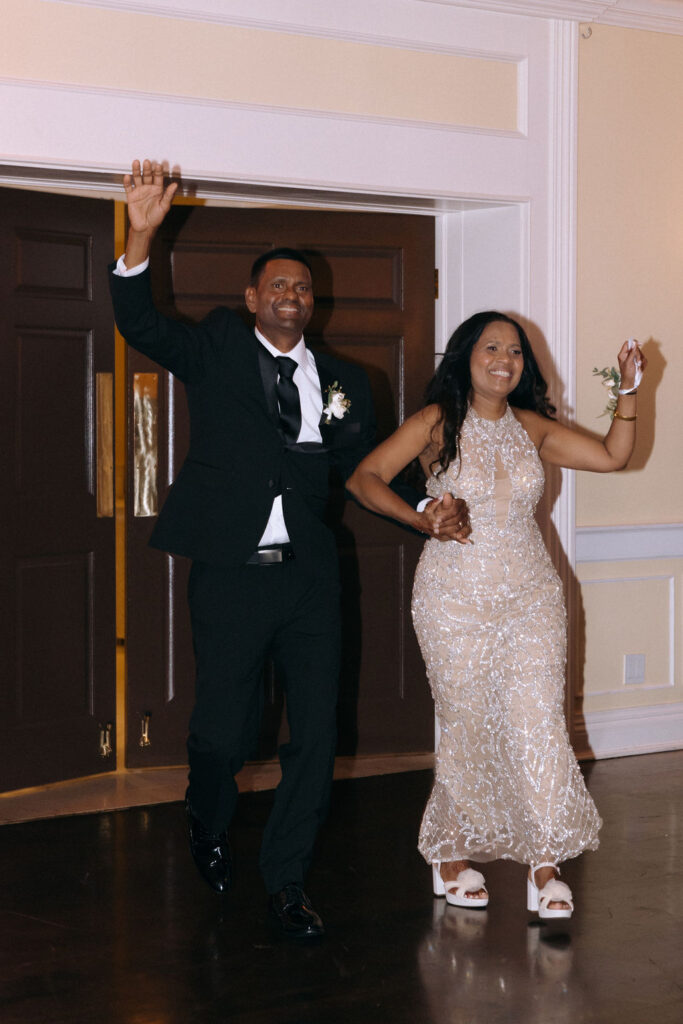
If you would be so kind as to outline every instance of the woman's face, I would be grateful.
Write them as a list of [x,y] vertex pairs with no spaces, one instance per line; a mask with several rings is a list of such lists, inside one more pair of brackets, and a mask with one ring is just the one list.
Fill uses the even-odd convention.
[[470,368],[473,392],[484,398],[498,399],[507,397],[517,386],[522,374],[524,363],[521,345],[516,328],[511,324],[501,321],[494,321],[487,325],[472,350],[470,360]]

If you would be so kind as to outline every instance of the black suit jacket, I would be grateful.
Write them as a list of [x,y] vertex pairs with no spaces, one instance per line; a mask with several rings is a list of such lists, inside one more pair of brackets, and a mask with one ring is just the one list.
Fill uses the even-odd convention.
[[275,495],[282,493],[285,523],[299,563],[315,565],[334,557],[334,539],[325,521],[331,466],[336,466],[345,480],[375,442],[375,421],[368,378],[362,369],[326,354],[314,353],[323,394],[335,380],[352,403],[343,419],[321,424],[322,444],[287,445],[279,432],[275,394],[264,383],[259,357],[260,343],[239,316],[223,306],[212,311],[199,325],[187,325],[161,315],[152,304],[148,272],[127,278],[109,274],[117,328],[129,344],[173,373],[186,387],[190,420],[190,448],[156,524],[149,543],[165,551],[225,567],[242,565],[257,546],[265,528]]

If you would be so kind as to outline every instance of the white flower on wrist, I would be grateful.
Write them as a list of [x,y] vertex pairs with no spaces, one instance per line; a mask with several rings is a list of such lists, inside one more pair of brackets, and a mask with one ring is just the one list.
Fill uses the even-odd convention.
[[325,421],[328,425],[333,417],[340,420],[345,416],[351,405],[351,401],[345,395],[338,380],[326,388],[327,403],[323,410],[323,414],[325,417]]
[[606,406],[600,416],[608,415],[613,418],[617,407],[618,395],[621,378],[619,370],[613,366],[609,368],[605,367],[601,371],[594,366],[593,375],[597,376],[602,378],[601,382],[603,386],[609,390],[609,398]]

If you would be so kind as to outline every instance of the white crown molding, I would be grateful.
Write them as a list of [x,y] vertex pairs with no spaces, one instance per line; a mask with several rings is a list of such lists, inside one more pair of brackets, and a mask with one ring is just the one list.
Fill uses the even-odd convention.
[[672,34],[683,34],[683,4],[678,0],[619,0],[614,7],[607,8],[599,18],[595,19],[597,23]]
[[[618,26],[683,35],[683,4],[678,0],[379,0],[375,0],[375,10],[371,12],[361,0],[347,0],[343,10],[336,4],[332,12],[316,0],[294,0],[286,5],[262,0],[259,6],[260,17],[255,17],[253,0],[233,0],[229,5],[223,0],[46,0],[44,2],[77,5],[147,15],[330,38],[337,38],[382,45],[423,49],[425,43],[416,44],[410,33],[396,37],[385,33],[383,26],[392,23],[392,11],[400,13],[403,24],[410,21],[410,7],[417,3],[469,12],[565,20]],[[357,25],[367,26],[371,19],[378,26],[376,31],[358,31]]]
[[665,558],[671,559],[683,558],[683,524],[651,524],[632,526],[579,527],[576,531],[576,562],[580,563],[654,559]]
[[590,747],[596,759],[634,755],[683,748],[683,703],[678,702],[589,712],[583,714]]
[[619,2],[618,0],[560,0],[417,0],[417,2],[432,3],[453,7],[472,8],[498,13],[576,21],[593,21],[603,13],[605,9]]
[[474,8],[495,13],[567,20],[578,22],[610,25],[675,34],[683,34],[683,4],[678,0],[415,0],[415,2],[435,4],[457,8]]
[[493,36],[488,25],[467,12],[468,34],[479,41],[470,45],[460,42],[456,45],[444,41],[456,37],[462,39],[462,31],[455,33],[451,14],[437,7],[428,19],[422,8],[416,11],[415,0],[375,0],[371,9],[363,0],[347,0],[343,8],[336,7],[333,11],[314,0],[292,0],[285,6],[278,0],[260,0],[256,18],[254,0],[233,0],[227,5],[224,0],[97,0],[43,0],[44,3],[92,8],[101,10],[200,22],[224,26],[328,39],[423,52],[498,61],[518,61],[524,59],[523,49],[518,44],[510,49],[509,33],[502,31]]

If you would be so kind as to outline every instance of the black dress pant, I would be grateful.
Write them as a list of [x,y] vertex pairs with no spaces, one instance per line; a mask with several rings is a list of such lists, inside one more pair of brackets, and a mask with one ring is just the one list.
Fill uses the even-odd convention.
[[338,571],[336,562],[326,558],[314,570],[304,570],[295,560],[227,569],[195,562],[191,570],[188,593],[197,670],[196,697],[188,738],[190,798],[193,811],[209,831],[216,834],[227,828],[234,811],[238,793],[235,778],[253,746],[253,724],[259,704],[265,656],[271,655],[285,691],[290,740],[278,750],[282,773],[262,842],[260,866],[268,892],[275,893],[292,881],[302,885],[311,856],[315,838],[329,801],[336,742],[336,706],[338,689],[340,628]]

